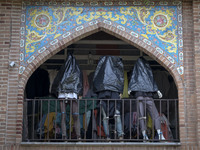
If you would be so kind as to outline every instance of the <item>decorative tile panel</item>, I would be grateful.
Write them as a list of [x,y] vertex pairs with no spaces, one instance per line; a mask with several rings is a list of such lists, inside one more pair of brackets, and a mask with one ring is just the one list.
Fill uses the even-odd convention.
[[31,1],[33,2],[23,2],[23,11],[21,17],[21,36],[20,45],[21,49],[20,60],[20,74],[22,74],[27,65],[33,61],[38,56],[51,46],[56,44],[66,38],[70,35],[83,29],[88,26],[94,25],[100,22],[113,26],[120,30],[129,34],[135,38],[152,47],[158,52],[168,59],[177,69],[181,76],[183,73],[183,57],[182,22],[182,6],[181,2],[173,2],[171,3],[162,1],[160,2],[155,1],[155,2],[148,3],[144,1],[120,2],[115,1],[103,2],[44,2]]

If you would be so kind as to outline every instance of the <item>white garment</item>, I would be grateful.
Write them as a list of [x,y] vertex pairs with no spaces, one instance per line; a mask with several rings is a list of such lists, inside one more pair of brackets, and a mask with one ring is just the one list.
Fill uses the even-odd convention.
[[[58,72],[57,70],[47,70],[49,74],[50,84],[50,88],[49,89],[51,90],[53,82]],[[51,94],[51,91],[50,92]]]
[[[64,99],[77,99],[78,95],[75,93],[59,93],[58,96],[58,98],[62,99],[66,98]],[[65,103],[68,103],[68,101],[65,101]]]
[[73,99],[77,99],[78,95],[75,93],[59,93],[58,96],[58,98]]
[[60,93],[58,94],[58,98],[62,99],[60,98],[64,99],[65,97],[65,93]]

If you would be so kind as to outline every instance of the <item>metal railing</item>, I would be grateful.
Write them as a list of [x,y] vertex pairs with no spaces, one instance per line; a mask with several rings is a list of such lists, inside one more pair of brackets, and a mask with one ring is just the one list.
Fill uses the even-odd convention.
[[[162,141],[169,142],[179,142],[178,106],[178,99],[152,99],[159,113],[159,120],[161,131],[165,138],[165,140],[158,139],[158,134],[156,131],[154,118],[147,110],[146,100],[145,102],[144,111],[145,115],[141,116],[139,111],[139,102],[135,99],[81,99],[77,100],[73,99],[41,99],[25,99],[24,103],[23,136],[23,141],[54,142],[63,141],[78,142],[76,141],[89,142],[114,142],[118,141],[125,142],[143,142],[144,140],[141,129],[141,118],[145,123],[145,127],[148,140],[145,141],[156,142]],[[72,104],[76,102],[76,106]]]

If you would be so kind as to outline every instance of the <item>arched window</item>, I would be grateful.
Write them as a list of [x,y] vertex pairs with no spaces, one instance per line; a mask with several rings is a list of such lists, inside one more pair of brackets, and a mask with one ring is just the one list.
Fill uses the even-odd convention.
[[[24,102],[25,104],[23,141],[70,141],[75,142],[79,141],[112,142],[118,141],[129,142],[137,142],[150,141],[154,142],[161,141],[179,142],[178,107],[178,91],[174,80],[171,74],[166,69],[150,56],[146,54],[141,50],[107,33],[100,31],[76,42],[66,47],[47,60],[32,74],[27,83],[25,91],[25,97]],[[118,98],[109,97],[103,99],[98,97],[98,93],[93,90],[93,77],[99,61],[102,56],[114,56],[122,58],[124,79],[122,96]],[[156,94],[151,96],[154,99],[150,100],[156,105],[153,109],[148,109],[148,105],[147,100],[144,100],[144,115],[140,116],[140,106],[134,95],[128,94],[128,87],[132,74],[133,69],[139,57],[141,56],[147,60],[150,65],[154,79],[158,87],[162,94],[162,98],[159,98]],[[67,60],[69,53],[72,53],[82,73],[83,80],[83,92],[75,96],[69,95],[67,100],[65,95],[59,99],[55,93],[52,93],[52,88],[55,77],[59,74],[63,77],[62,67]],[[144,138],[141,125],[142,124],[141,120],[144,120],[145,129],[145,133],[148,138]],[[159,122],[156,122],[154,116],[155,109],[158,111]],[[121,108],[117,109],[119,100]],[[159,132],[156,124],[160,127]],[[114,113],[110,111],[114,109]],[[60,83],[61,79],[57,81]],[[104,107],[102,103],[106,104]],[[75,114],[78,118],[74,117]]]

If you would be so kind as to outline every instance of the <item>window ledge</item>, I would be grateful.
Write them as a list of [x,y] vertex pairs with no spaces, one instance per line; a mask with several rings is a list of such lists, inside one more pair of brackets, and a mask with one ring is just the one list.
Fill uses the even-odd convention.
[[155,143],[149,142],[116,142],[118,143],[114,142],[100,142],[102,143],[98,142],[21,142],[21,146],[32,146],[30,147],[35,146],[64,146],[62,145],[67,146],[179,146],[182,144],[179,142],[153,142]]

